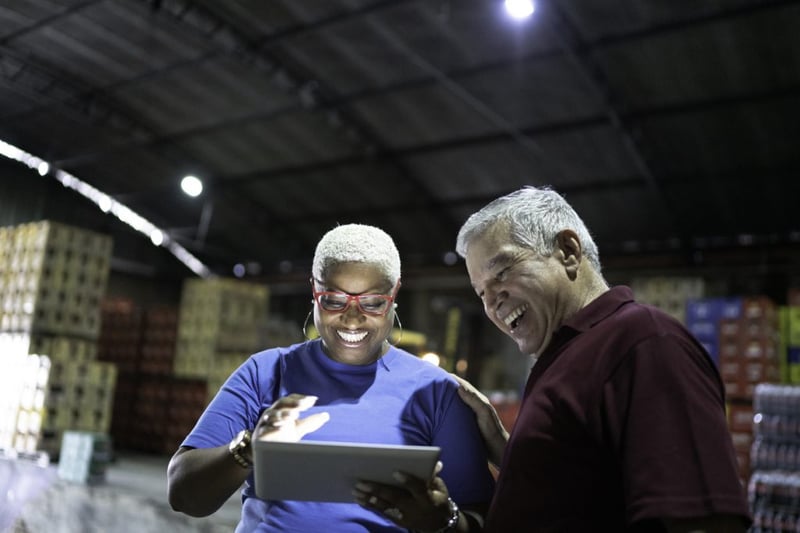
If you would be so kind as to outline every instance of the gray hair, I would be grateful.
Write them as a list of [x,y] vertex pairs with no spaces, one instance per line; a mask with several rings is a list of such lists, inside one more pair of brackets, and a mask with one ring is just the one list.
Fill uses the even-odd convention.
[[498,223],[506,223],[512,240],[518,245],[528,247],[542,256],[550,256],[558,233],[566,229],[571,229],[576,233],[580,241],[583,254],[597,272],[602,272],[598,249],[583,221],[562,196],[548,187],[539,188],[527,186],[494,200],[468,218],[459,231],[457,238],[456,251],[462,258],[466,256],[470,244]]
[[392,238],[384,231],[377,227],[358,224],[348,224],[339,226],[327,232],[317,244],[312,265],[312,274],[315,278],[323,280],[328,269],[341,263],[356,262],[373,264],[380,268],[394,286],[400,278],[401,272],[401,263],[399,253]]

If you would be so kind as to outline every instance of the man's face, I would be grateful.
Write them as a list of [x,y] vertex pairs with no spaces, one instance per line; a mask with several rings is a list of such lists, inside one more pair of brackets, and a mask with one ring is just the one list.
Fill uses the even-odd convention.
[[466,255],[466,265],[471,282],[476,292],[483,302],[486,315],[502,331],[513,339],[524,354],[539,356],[549,343],[555,330],[559,327],[564,318],[570,301],[568,277],[561,260],[562,255],[557,252],[548,257],[542,257],[529,249],[513,243],[505,225],[497,225],[471,244]]

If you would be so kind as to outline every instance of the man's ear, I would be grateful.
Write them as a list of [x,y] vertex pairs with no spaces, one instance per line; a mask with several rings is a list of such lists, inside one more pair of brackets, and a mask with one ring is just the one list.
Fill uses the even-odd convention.
[[582,247],[578,236],[573,230],[567,229],[559,232],[556,237],[556,247],[559,253],[561,260],[570,279],[574,280],[577,275],[578,268],[582,260]]

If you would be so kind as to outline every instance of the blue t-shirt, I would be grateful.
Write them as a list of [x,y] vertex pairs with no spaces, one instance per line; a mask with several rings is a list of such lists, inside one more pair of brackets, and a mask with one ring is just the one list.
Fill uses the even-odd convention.
[[[302,417],[324,410],[330,414],[330,420],[318,430],[305,436],[303,440],[339,441],[415,445],[433,445],[441,447],[442,477],[446,483],[451,496],[460,505],[489,502],[495,484],[488,467],[486,450],[473,413],[457,396],[458,384],[447,372],[395,347],[374,363],[360,367],[333,361],[323,353],[320,339],[283,348],[274,348],[254,354],[230,376],[183,443],[186,447],[207,448],[226,444],[243,428],[254,428],[261,412],[281,397],[294,393],[318,396],[318,401]],[[242,517],[236,532],[272,531],[287,532],[395,532],[404,530],[381,516],[356,504],[289,501],[264,501],[255,497],[252,473],[244,486]]]

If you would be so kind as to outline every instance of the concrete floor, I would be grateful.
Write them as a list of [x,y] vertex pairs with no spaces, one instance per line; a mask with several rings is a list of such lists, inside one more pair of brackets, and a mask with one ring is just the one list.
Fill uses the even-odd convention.
[[172,511],[166,501],[166,466],[170,458],[121,452],[107,469],[104,481],[88,485],[69,482],[57,478],[57,464],[44,468],[18,460],[0,459],[0,533],[117,533],[183,532],[190,533],[231,533],[238,522],[240,514],[240,495],[235,493],[218,512],[207,518],[197,519]]

